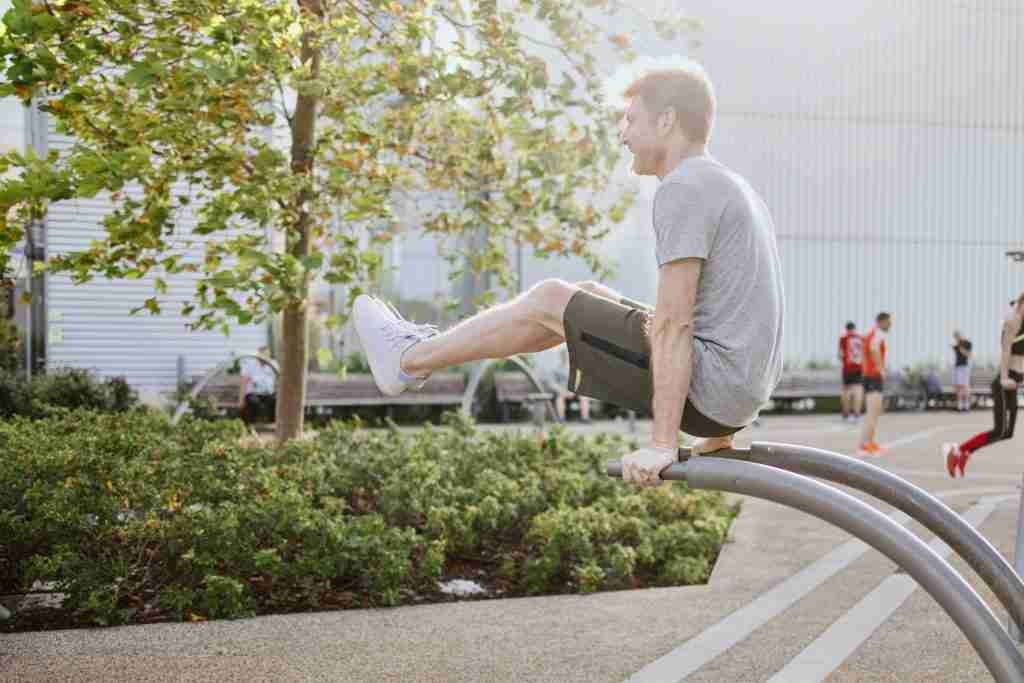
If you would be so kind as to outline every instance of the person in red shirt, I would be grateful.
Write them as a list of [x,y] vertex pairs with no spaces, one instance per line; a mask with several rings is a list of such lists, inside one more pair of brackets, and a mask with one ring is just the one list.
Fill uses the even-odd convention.
[[863,340],[856,330],[855,322],[848,322],[845,327],[846,331],[839,339],[839,358],[842,369],[842,381],[841,404],[842,416],[844,420],[856,420],[862,411],[863,403]]
[[875,441],[878,421],[882,412],[887,344],[886,338],[891,325],[891,314],[881,311],[876,317],[876,324],[864,338],[864,362],[863,367],[866,413],[858,455],[880,456],[884,451]]

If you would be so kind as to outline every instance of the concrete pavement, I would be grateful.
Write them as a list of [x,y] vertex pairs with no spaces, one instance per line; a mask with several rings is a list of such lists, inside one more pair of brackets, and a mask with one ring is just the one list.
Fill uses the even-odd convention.
[[[669,656],[678,670],[693,669],[687,681],[802,681],[800,662],[825,661],[827,672],[812,679],[835,681],[960,681],[991,680],[980,659],[939,606],[921,589],[914,590],[877,628],[852,627],[852,615],[871,616],[878,603],[863,602],[897,573],[895,565],[871,549],[859,549],[849,535],[807,515],[759,500],[748,499],[707,586],[474,602],[385,609],[274,616],[230,622],[169,624],[0,636],[0,680],[119,680],[540,681],[623,681]],[[966,415],[947,413],[885,415],[879,441],[895,444],[890,453],[874,461],[940,496],[959,513],[990,508],[978,528],[1007,556],[1012,558],[1023,447],[1012,440],[990,447],[973,458],[965,481],[947,478],[937,450],[942,441],[957,440],[989,426],[990,414],[979,411]],[[760,428],[748,430],[740,444],[753,440],[792,441],[852,454],[857,432],[833,416],[767,417]],[[1005,615],[990,592],[961,561],[952,562],[1004,622]],[[628,429],[624,421],[571,429]],[[930,541],[931,535],[911,523],[908,528]],[[640,422],[637,436],[642,439],[650,424]]]

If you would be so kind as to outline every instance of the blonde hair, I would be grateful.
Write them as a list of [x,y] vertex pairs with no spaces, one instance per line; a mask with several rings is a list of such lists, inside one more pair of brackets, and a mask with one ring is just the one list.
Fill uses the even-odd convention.
[[671,107],[675,111],[677,121],[682,131],[691,142],[706,144],[710,137],[715,117],[716,101],[713,87],[704,69],[698,64],[692,62],[682,66],[648,71],[634,81],[624,92],[624,96],[629,99],[640,97],[646,109],[655,117]]

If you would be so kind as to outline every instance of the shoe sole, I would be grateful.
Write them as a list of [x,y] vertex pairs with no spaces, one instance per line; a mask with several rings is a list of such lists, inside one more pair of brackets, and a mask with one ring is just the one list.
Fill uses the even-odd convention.
[[353,320],[356,332],[358,336],[373,377],[376,386],[383,395],[390,397],[395,397],[402,394],[408,387],[400,384],[397,390],[389,386],[383,386],[379,376],[383,374],[379,367],[379,363],[365,342],[365,335],[363,328],[367,324],[361,313],[362,306],[376,306],[380,305],[372,298],[367,295],[359,295],[353,305]]
[[946,465],[947,471],[950,477],[956,479],[956,470],[958,461],[958,457],[951,451],[946,454]]

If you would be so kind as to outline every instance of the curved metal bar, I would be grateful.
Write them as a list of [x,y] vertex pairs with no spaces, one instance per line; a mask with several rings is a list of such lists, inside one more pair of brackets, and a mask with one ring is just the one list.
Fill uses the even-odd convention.
[[[544,392],[545,388],[533,372],[532,368],[518,356],[512,356],[502,359],[489,359],[478,363],[471,376],[463,396],[461,407],[461,413],[472,418],[472,404],[479,385],[488,369],[497,362],[505,360],[513,362],[531,381],[538,392]],[[557,414],[552,401],[550,400],[545,402],[552,418]]]
[[209,371],[196,385],[191,392],[188,400],[179,402],[171,419],[172,424],[176,424],[187,410],[191,401],[195,400],[207,384],[237,362],[246,358],[254,358],[271,367],[277,377],[281,377],[279,368],[274,360],[255,354],[246,353],[238,355],[219,364]]
[[[867,504],[835,488],[806,477],[773,467],[713,456],[703,456],[667,468],[662,474],[663,479],[685,481],[694,488],[726,491],[765,499],[800,510],[837,526],[872,546],[900,566],[939,603],[969,640],[998,683],[1024,682],[1024,659],[990,610],[973,589],[949,564],[917,537]],[[621,476],[621,461],[610,461],[607,469],[610,476]]]
[[769,442],[754,442],[749,450],[738,449],[715,452],[715,457],[742,460],[838,483],[869,494],[906,513],[945,542],[969,564],[993,591],[1017,625],[1024,624],[1024,582],[1005,558],[989,541],[952,509],[923,489],[881,468],[854,458],[816,448]]

